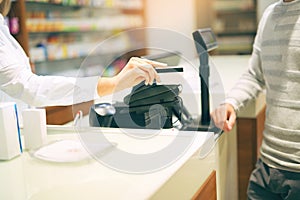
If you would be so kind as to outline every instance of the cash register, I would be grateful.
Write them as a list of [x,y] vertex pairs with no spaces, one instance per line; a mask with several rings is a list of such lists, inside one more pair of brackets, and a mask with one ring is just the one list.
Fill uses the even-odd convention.
[[[185,130],[218,131],[211,123],[209,107],[209,77],[210,73],[209,64],[209,52],[217,48],[218,47],[215,35],[209,27],[204,29],[200,29],[193,32],[193,36],[199,60],[199,70],[201,93],[201,119],[193,119],[185,107],[184,103],[180,97],[181,85],[161,85],[157,84],[149,85],[145,85],[142,83],[132,88],[131,93],[124,97],[123,102],[117,102],[113,104],[109,103],[103,103],[95,104],[90,108],[89,119],[90,126],[101,127],[128,128],[148,128],[152,129],[169,128],[173,128],[174,117],[182,123],[181,129]],[[165,73],[163,72],[173,73],[182,72],[183,68],[178,67],[174,68],[158,69],[158,73]]]

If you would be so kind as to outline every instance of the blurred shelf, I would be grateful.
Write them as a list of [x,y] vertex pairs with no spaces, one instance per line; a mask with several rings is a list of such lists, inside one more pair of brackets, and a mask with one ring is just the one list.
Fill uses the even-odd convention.
[[[91,58],[93,61],[96,57],[97,58],[109,57],[114,58],[118,56],[124,52],[118,51],[115,52],[108,52],[100,54],[88,54],[79,56],[69,57],[59,58],[55,59],[39,60],[34,61],[34,64],[37,66],[35,67],[44,65],[45,66],[57,63],[66,62],[72,63],[75,61],[80,60],[82,61],[88,58],[89,59]],[[104,61],[103,60],[99,60],[98,64],[103,62]]]
[[60,3],[54,3],[38,1],[29,1],[27,0],[26,3],[27,6],[30,7],[30,10],[36,10],[46,8],[51,10],[52,9],[78,9],[82,8],[82,5],[68,5]]
[[213,24],[213,28],[216,33],[219,46],[217,50],[217,54],[251,54],[253,44],[256,33],[257,27],[257,23],[256,0],[214,0],[213,3],[214,15],[212,23]]
[[236,31],[220,32],[215,33],[218,34],[216,35],[221,37],[224,36],[248,36],[246,35],[254,36],[256,35],[256,31],[244,31],[236,30]]
[[217,15],[219,16],[230,15],[228,16],[237,15],[256,15],[256,10],[253,9],[249,10],[233,9],[229,9],[227,10],[219,10],[217,11]]
[[256,8],[256,0],[213,0],[213,8],[216,12],[228,10],[228,11],[235,10],[255,10]]
[[[108,10],[111,9],[119,9],[124,10],[130,12],[139,12],[143,10],[143,9],[142,5],[140,5],[130,6],[129,4],[121,5],[107,5],[104,0],[102,3],[98,3],[93,4],[92,2],[88,3],[80,3],[82,4],[74,3],[70,3],[56,2],[58,3],[46,1],[41,1],[27,0],[26,3],[29,8],[30,6],[30,10],[39,10],[45,8],[50,10],[55,9],[84,9],[84,8],[101,10],[102,9]],[[43,8],[40,7],[42,6]]]
[[73,20],[75,19],[63,19],[65,20],[57,19],[28,19],[26,23],[27,29],[29,33],[45,33],[54,32],[58,33],[73,32],[89,32],[94,31],[121,30],[140,27],[143,25],[143,19],[138,15],[120,15],[116,16],[97,18],[84,18]]
[[252,46],[247,45],[243,46],[233,46],[235,45],[228,46],[224,46],[220,45],[220,46],[216,51],[217,54],[228,55],[233,55],[231,54],[240,55],[246,55],[251,54],[252,50]]
[[107,30],[66,30],[62,31],[31,31],[27,32],[32,36],[29,37],[34,36],[40,35],[42,36],[46,36],[50,34],[51,35],[66,34],[70,33],[75,34],[94,33],[105,31],[109,31]]

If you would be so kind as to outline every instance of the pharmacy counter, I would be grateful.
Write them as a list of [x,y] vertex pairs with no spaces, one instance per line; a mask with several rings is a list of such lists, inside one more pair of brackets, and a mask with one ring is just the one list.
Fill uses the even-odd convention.
[[[0,161],[0,175],[1,179],[0,184],[0,199],[19,200],[27,199],[34,200],[61,199],[66,200],[87,199],[91,200],[96,199],[128,199],[132,200],[137,199],[190,199],[195,195],[203,195],[203,189],[207,189],[204,183],[212,183],[209,189],[214,188],[215,194],[212,189],[209,193],[209,197],[216,197],[215,177],[211,178],[215,169],[215,158],[212,150],[204,146],[207,144],[211,145],[214,140],[213,134],[206,132],[179,132],[174,129],[158,131],[144,130],[140,130],[139,134],[145,136],[147,140],[127,135],[132,133],[136,134],[138,130],[105,129],[101,129],[85,131],[78,133],[66,127],[52,127],[48,129],[48,144],[52,145],[62,141],[81,141],[85,134],[92,134],[90,133],[102,134],[114,146],[105,151],[101,154],[102,158],[112,156],[114,151],[119,150],[128,152],[132,155],[143,155],[143,162],[150,162],[155,160],[157,164],[165,159],[166,154],[160,154],[161,149],[169,151],[170,163],[163,163],[155,168],[151,172],[151,168],[139,171],[139,173],[135,173],[123,167],[130,162],[136,162],[137,165],[142,164],[122,157],[111,157],[111,159],[120,159],[120,165],[113,166],[98,159],[99,157],[89,156],[76,160],[69,159],[65,157],[66,160],[59,160],[64,156],[59,153],[74,154],[81,152],[80,148],[69,145],[69,148],[55,153],[60,159],[44,159],[40,157],[36,158],[33,152],[26,151],[21,155],[9,161]],[[176,151],[176,148],[182,148],[182,151]],[[82,144],[86,147],[84,141]]]
[[[263,122],[262,115],[265,103],[263,93],[259,98],[248,104],[238,116],[238,123],[231,132],[221,135],[213,151],[209,151],[205,144],[212,147],[212,134],[200,132],[180,135],[174,130],[164,130],[158,135],[150,139],[137,139],[124,133],[118,129],[109,129],[102,132],[105,137],[117,144],[116,148],[124,150],[133,154],[139,154],[148,155],[161,149],[171,146],[172,141],[183,141],[188,140],[192,141],[183,151],[168,164],[162,165],[159,169],[142,173],[133,173],[109,166],[94,159],[87,159],[82,162],[66,163],[58,163],[40,160],[33,157],[27,152],[10,161],[0,161],[0,199],[73,199],[192,199],[195,194],[199,196],[209,194],[210,198],[214,199],[215,183],[216,178],[218,200],[237,199],[245,195],[246,180],[257,155],[258,139],[256,133],[261,131]],[[249,56],[214,56],[211,58],[220,76],[226,92],[231,88],[247,67]],[[48,129],[48,141],[54,141],[60,139],[78,139],[78,133],[67,130],[57,130]],[[190,81],[192,86],[197,86],[199,81],[189,78],[190,74],[185,74],[185,79]],[[159,161],[166,160],[158,155],[154,160]],[[120,163],[131,162],[120,157]],[[144,135],[148,132],[144,130],[138,134]],[[193,90],[199,90],[199,88],[192,88],[192,92],[198,93]],[[107,156],[115,150],[107,151]],[[250,155],[242,155],[243,152],[250,153]],[[246,165],[247,174],[243,171]],[[213,86],[215,80],[211,80]],[[169,151],[171,155],[175,151]],[[217,174],[214,178],[214,170]],[[185,102],[190,102],[184,98]]]

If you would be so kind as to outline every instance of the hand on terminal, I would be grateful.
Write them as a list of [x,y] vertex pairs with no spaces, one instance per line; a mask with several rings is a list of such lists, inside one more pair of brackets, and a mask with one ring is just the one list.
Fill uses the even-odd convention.
[[120,73],[113,77],[109,78],[103,77],[99,79],[97,89],[99,97],[110,94],[114,92],[120,91],[124,89],[129,88],[136,85],[144,80],[146,85],[152,85],[154,81],[160,82],[160,78],[154,67],[163,67],[167,66],[167,64],[154,61],[142,58],[132,57]]
[[211,117],[217,127],[227,132],[231,131],[236,121],[236,113],[232,105],[227,103],[221,105],[211,113]]

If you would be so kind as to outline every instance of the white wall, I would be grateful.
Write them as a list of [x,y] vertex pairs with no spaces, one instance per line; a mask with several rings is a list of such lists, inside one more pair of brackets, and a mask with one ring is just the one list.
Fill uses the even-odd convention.
[[[191,33],[196,29],[196,17],[195,0],[146,0],[146,14],[147,26],[152,27],[165,28],[180,32],[180,33],[184,34],[189,37],[191,37]],[[258,0],[257,2],[258,20],[261,16],[266,7],[272,3],[273,3],[279,0]],[[209,15],[209,13],[205,13],[206,9],[210,9],[205,5],[210,3],[210,0],[207,2],[203,0],[200,0],[200,6],[206,7],[200,12],[204,12],[205,16]],[[204,21],[210,21],[208,17]],[[206,26],[208,25],[204,23]]]
[[165,28],[177,31],[190,37],[196,26],[196,22],[194,0],[146,0],[146,18],[148,27],[152,27]]

